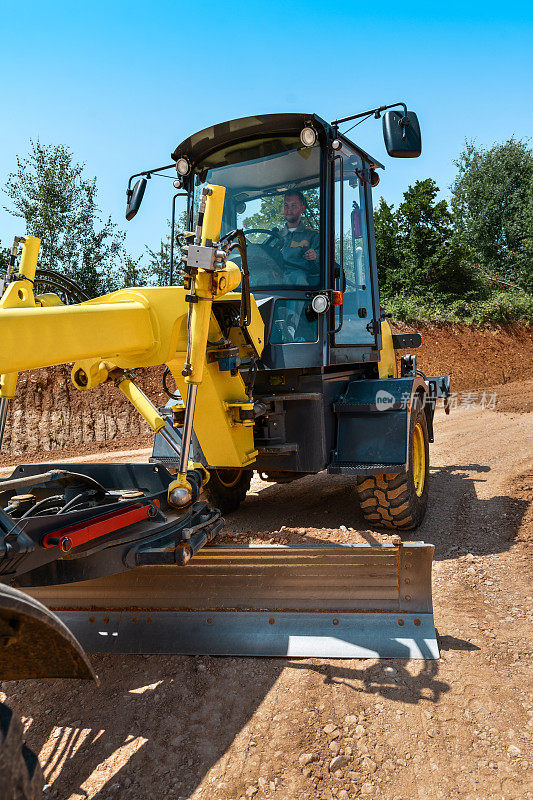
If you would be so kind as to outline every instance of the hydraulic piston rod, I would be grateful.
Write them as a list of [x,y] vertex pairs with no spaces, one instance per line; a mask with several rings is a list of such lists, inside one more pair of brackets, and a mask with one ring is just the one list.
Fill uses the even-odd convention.
[[184,421],[182,440],[182,446],[179,471],[180,475],[186,473],[190,450],[191,439],[192,435],[194,414],[198,384],[189,384],[188,388]]
[[169,502],[178,507],[184,506],[191,502],[193,491],[187,480],[187,472],[198,387],[204,376],[209,328],[213,302],[220,288],[225,288],[229,282],[240,281],[240,276],[235,267],[226,265],[226,260],[217,247],[221,229],[225,187],[209,186],[204,189],[200,199],[197,228],[194,244],[190,246],[187,259],[189,290],[187,298],[189,305],[187,324],[188,338],[186,360],[181,374],[187,386],[187,390],[179,470],[176,480],[169,488]]
[[0,448],[1,450],[5,428],[8,412],[8,406],[9,402],[8,398],[0,398]]

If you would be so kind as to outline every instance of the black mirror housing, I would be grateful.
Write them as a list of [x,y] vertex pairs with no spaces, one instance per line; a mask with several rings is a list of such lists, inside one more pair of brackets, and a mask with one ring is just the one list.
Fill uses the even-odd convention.
[[383,116],[383,134],[386,148],[389,156],[401,158],[412,158],[420,156],[421,152],[421,135],[419,122],[416,113],[412,111],[408,111],[405,117],[403,111],[393,110],[387,110]]
[[142,177],[137,181],[132,189],[128,191],[128,198],[126,210],[126,219],[129,221],[135,217],[140,207],[146,187],[147,181],[147,177]]

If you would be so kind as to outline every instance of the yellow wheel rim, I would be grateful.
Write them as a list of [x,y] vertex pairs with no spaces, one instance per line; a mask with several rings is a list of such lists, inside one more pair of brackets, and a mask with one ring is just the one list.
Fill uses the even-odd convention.
[[417,423],[414,430],[413,442],[412,465],[413,477],[416,494],[420,497],[424,490],[426,466],[426,458],[424,436],[420,423]]
[[242,473],[242,469],[232,469],[229,468],[225,469],[217,469],[216,472],[218,478],[221,484],[226,488],[232,488],[237,485],[241,477]]

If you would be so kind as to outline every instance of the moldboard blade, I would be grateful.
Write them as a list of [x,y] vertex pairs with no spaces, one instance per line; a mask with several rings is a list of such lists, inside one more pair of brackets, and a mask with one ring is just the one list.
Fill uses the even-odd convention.
[[410,541],[398,547],[390,545],[213,546],[202,549],[187,567],[164,566],[144,567],[90,581],[29,589],[30,594],[55,610],[89,652],[156,653],[343,658],[363,657],[435,659],[439,657],[431,599],[431,566],[434,546]]

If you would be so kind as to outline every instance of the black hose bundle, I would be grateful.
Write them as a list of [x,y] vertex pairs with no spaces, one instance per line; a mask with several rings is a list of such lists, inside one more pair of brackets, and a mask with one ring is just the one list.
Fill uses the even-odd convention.
[[242,283],[239,327],[244,329],[250,324],[251,318],[251,309],[250,290],[249,271],[247,257],[247,244],[243,229],[235,229],[226,234],[220,241],[225,241],[229,246],[226,251],[228,255],[233,251],[237,250],[241,258],[241,263]]
[[167,379],[171,372],[168,366],[165,367],[162,378],[162,383],[163,389],[169,398],[179,401],[182,399],[180,393],[176,394],[171,392],[168,387],[167,383]]

